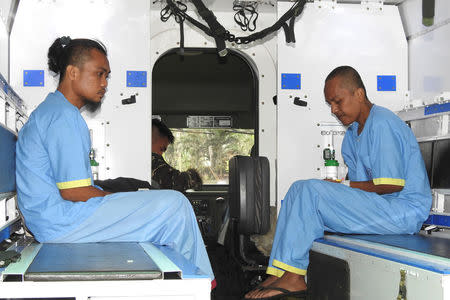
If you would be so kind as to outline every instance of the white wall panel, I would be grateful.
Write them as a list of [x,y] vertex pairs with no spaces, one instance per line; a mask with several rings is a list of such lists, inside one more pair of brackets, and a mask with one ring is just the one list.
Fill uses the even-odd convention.
[[[104,99],[101,111],[94,116],[83,114],[87,121],[94,117],[105,122],[105,143],[101,152],[107,156],[98,158],[100,165],[100,179],[113,178],[120,176],[132,177],[149,180],[151,167],[150,125],[151,115],[150,88],[126,88],[126,70],[145,71],[150,75],[150,34],[149,23],[150,1],[140,0],[126,1],[98,0],[44,0],[40,1],[21,1],[11,36],[11,85],[26,102],[31,111],[45,98],[48,93],[55,90],[57,86],[57,79],[50,76],[47,65],[47,52],[49,47],[57,37],[68,35],[74,38],[91,38],[98,39],[106,45],[112,73],[109,82],[108,91]],[[25,69],[38,69],[45,70],[45,87],[24,87],[22,74]],[[121,99],[129,97],[137,93],[137,103],[125,106],[121,104]]]
[[[324,81],[331,70],[340,65],[351,65],[358,70],[365,84],[369,100],[376,104],[397,110],[403,106],[407,89],[407,46],[397,6],[385,6],[380,10],[367,10],[364,6],[357,4],[341,4],[324,6],[317,2],[307,4],[303,13],[298,19],[295,26],[296,45],[287,45],[283,34],[278,34],[278,201],[282,200],[292,182],[300,179],[317,178],[321,177],[323,142],[319,122],[339,122],[332,115],[323,95]],[[301,90],[287,90],[280,87],[281,73],[301,73]],[[377,92],[377,75],[396,75],[397,91]],[[294,97],[298,97],[308,102],[307,107],[300,107],[293,104]],[[336,137],[335,144],[339,162],[343,163],[340,153],[341,138]],[[279,2],[279,16],[290,7],[291,3]]]
[[8,79],[8,43],[9,43],[7,31],[5,24],[2,22],[0,22],[0,72],[7,81]]
[[12,0],[1,0],[0,3],[0,19],[6,27],[8,19],[9,15],[13,2]]
[[0,72],[6,80],[9,80],[8,75],[9,77],[8,70],[8,43],[9,45],[7,23],[12,3],[12,1],[8,0],[1,0],[0,3]]
[[409,88],[411,91],[411,100],[421,99],[424,102],[432,102],[436,96],[443,92],[450,92],[450,1],[446,0],[435,0],[435,12],[434,25],[429,27],[422,26],[422,0],[410,0],[402,3],[399,7],[408,40],[409,58]]
[[[422,0],[408,0],[403,2],[398,6],[400,13],[406,36],[410,36],[426,30],[431,28],[427,27],[422,24]],[[442,24],[447,21],[450,17],[450,1],[446,0],[435,0],[435,11],[434,24],[433,26],[437,25]]]

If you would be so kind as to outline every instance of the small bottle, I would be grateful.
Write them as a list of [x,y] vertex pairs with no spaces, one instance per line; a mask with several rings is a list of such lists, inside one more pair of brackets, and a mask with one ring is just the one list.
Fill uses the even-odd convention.
[[326,162],[325,160],[325,165],[326,179],[337,180],[338,178],[338,171],[339,163],[335,160],[327,160]]
[[339,163],[335,158],[335,149],[325,148],[323,151],[323,158],[325,162],[325,177],[326,179],[337,180],[338,178],[338,171]]

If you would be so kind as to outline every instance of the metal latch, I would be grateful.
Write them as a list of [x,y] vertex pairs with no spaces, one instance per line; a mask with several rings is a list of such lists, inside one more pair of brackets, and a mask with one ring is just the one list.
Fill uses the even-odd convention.
[[407,294],[406,285],[406,270],[400,270],[400,277],[399,288],[399,292],[397,297],[396,300],[405,300],[407,299],[406,294]]

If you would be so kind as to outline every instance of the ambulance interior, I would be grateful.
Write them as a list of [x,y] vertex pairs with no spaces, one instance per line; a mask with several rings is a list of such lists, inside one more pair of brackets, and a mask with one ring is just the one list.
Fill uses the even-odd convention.
[[[324,81],[330,71],[340,65],[352,65],[362,75],[370,101],[393,111],[410,126],[419,143],[432,189],[433,202],[429,217],[418,234],[411,236],[371,236],[327,235],[313,243],[307,277],[309,299],[450,299],[450,172],[448,167],[450,143],[450,2],[446,0],[300,0],[296,1],[268,0],[132,0],[2,0],[0,4],[0,175],[0,298],[16,299],[33,298],[108,299],[238,299],[264,279],[277,217],[284,197],[293,181],[312,178],[323,179],[332,171],[344,180],[346,172],[341,152],[341,145],[346,129],[332,114],[324,98]],[[156,278],[138,279],[130,269],[125,277],[107,263],[117,259],[112,248],[122,249],[129,262],[134,260],[130,245],[91,245],[70,253],[77,258],[95,252],[105,264],[96,269],[96,260],[71,259],[63,255],[64,248],[51,253],[28,234],[17,207],[14,154],[16,136],[31,113],[59,83],[47,68],[47,51],[52,42],[60,36],[96,38],[105,44],[112,72],[101,108],[97,112],[81,111],[91,132],[91,139],[99,180],[128,177],[151,182],[151,120],[158,117],[172,130],[175,140],[164,156],[168,163],[181,171],[196,167],[203,179],[202,190],[188,190],[184,193],[192,205],[219,285],[212,291],[208,280],[175,253],[163,252],[148,245],[139,245],[156,266]],[[225,36],[213,35],[221,29],[203,19],[198,9],[203,2],[226,30]],[[332,153],[340,167],[326,168],[324,154]],[[104,271],[111,277],[98,277]]]

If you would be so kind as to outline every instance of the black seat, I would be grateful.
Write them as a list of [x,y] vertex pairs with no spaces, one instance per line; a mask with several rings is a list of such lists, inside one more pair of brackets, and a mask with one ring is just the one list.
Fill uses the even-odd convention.
[[227,240],[229,244],[228,247],[232,254],[243,263],[249,267],[265,269],[268,259],[261,254],[250,240],[250,235],[257,234],[264,234],[268,232],[270,225],[270,172],[268,159],[264,157],[235,156],[229,160],[229,171],[230,221]]

